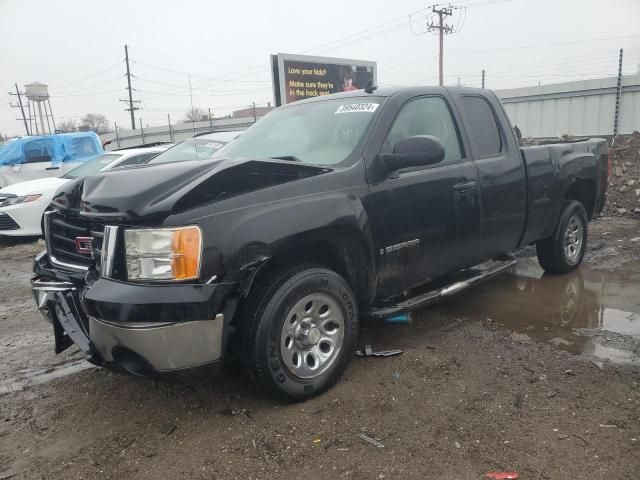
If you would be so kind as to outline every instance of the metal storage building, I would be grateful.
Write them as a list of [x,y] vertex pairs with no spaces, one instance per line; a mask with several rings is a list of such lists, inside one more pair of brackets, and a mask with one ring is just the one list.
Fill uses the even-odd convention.
[[[611,77],[505,90],[496,90],[513,125],[517,125],[525,137],[547,137],[568,134],[580,136],[612,135],[614,124],[617,76]],[[620,104],[618,134],[628,134],[640,129],[640,73],[623,76]]]

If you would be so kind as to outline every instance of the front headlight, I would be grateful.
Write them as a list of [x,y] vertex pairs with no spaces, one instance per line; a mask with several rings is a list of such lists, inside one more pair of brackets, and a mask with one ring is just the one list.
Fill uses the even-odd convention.
[[36,200],[42,196],[41,194],[34,194],[23,196],[3,196],[1,191],[0,193],[0,207],[4,207],[18,204],[31,202]]
[[124,231],[127,273],[128,279],[133,281],[150,280],[166,281],[198,279],[200,272],[202,245],[202,235],[199,226],[190,226],[186,227],[155,229],[129,229]]

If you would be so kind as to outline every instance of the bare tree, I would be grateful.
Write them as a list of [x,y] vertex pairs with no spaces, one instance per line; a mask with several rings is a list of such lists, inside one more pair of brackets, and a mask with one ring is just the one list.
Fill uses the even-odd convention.
[[81,120],[80,129],[93,131],[98,134],[109,133],[111,130],[108,119],[104,115],[100,114],[92,113],[87,113]]
[[75,121],[70,119],[57,124],[55,129],[61,133],[68,133],[77,131],[77,127],[76,126]]
[[209,120],[208,111],[199,107],[195,107],[192,109],[187,110],[184,121],[187,123]]

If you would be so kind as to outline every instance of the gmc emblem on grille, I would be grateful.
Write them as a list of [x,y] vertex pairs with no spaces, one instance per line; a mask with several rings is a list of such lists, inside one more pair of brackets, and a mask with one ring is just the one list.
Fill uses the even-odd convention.
[[83,254],[87,254],[93,256],[93,237],[75,237],[75,244],[77,252]]

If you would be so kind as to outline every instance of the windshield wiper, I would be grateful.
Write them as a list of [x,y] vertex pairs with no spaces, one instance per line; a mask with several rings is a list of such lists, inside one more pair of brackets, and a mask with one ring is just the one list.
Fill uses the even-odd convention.
[[281,155],[283,156],[279,156],[269,157],[272,159],[276,159],[289,161],[302,162],[302,160],[298,157],[294,155]]

